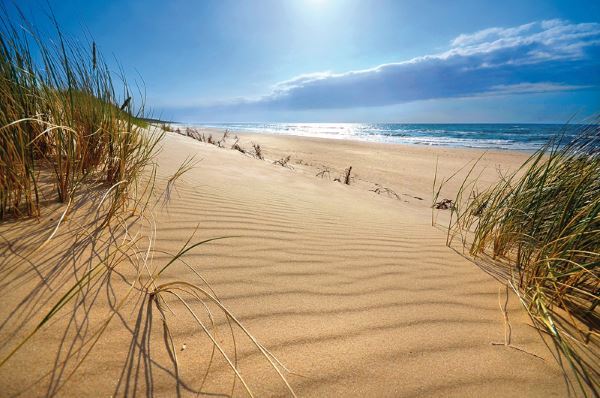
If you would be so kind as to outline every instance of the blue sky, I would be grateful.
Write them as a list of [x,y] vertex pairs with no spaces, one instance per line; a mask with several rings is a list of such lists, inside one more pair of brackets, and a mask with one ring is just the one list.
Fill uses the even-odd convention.
[[[364,122],[564,122],[573,115],[583,119],[600,111],[600,1],[497,1],[275,0],[202,0],[125,0],[48,0],[67,34],[78,35],[87,30],[104,54],[118,58],[129,80],[144,80],[148,103],[155,115],[167,119],[192,122],[273,121]],[[37,25],[47,29],[45,1],[29,0],[18,3]]]

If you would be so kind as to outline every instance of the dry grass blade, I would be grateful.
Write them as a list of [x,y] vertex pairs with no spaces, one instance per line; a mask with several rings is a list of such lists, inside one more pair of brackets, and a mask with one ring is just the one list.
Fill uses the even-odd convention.
[[169,203],[171,198],[172,192],[176,187],[176,183],[182,176],[196,167],[200,161],[196,159],[193,155],[192,157],[187,157],[182,163],[176,172],[167,180],[166,187],[163,193],[163,206]]
[[395,192],[395,191],[390,188],[382,186],[378,184],[375,184],[375,188],[371,190],[370,191],[375,193],[379,195],[384,194],[392,198],[394,198],[398,200],[402,200],[401,196]]

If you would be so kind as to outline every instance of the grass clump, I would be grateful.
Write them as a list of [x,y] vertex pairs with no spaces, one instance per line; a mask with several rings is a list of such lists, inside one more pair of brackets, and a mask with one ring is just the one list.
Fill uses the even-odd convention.
[[160,126],[161,129],[166,132],[175,132],[175,130],[171,125],[166,123],[162,123]]
[[[0,292],[17,295],[26,283],[27,294],[10,303],[0,326],[0,332],[7,337],[0,345],[0,370],[4,371],[26,355],[22,350],[26,345],[51,344],[52,340],[42,340],[48,329],[61,336],[48,371],[31,379],[32,386],[16,386],[23,393],[39,383],[47,384],[46,396],[56,396],[64,389],[96,347],[106,347],[103,337],[111,324],[130,338],[129,347],[110,347],[111,353],[128,352],[113,395],[135,395],[142,390],[153,396],[154,374],[160,366],[150,350],[163,342],[178,397],[183,385],[174,342],[179,338],[181,317],[194,322],[197,331],[208,339],[212,352],[206,373],[195,393],[200,394],[214,362],[219,356],[233,374],[230,396],[238,384],[252,397],[252,392],[239,371],[235,331],[263,356],[293,396],[293,391],[284,376],[285,367],[243,327],[223,305],[194,267],[182,258],[187,252],[218,238],[192,243],[190,238],[179,252],[170,254],[156,248],[156,225],[153,210],[159,203],[167,204],[178,180],[197,165],[193,157],[187,158],[171,177],[158,178],[155,158],[163,132],[148,131],[143,106],[135,107],[125,82],[121,96],[116,94],[112,75],[93,43],[87,48],[63,37],[56,22],[57,40],[53,42],[38,32],[23,18],[17,23],[10,19],[6,10],[0,6],[0,219],[11,214],[16,220],[0,222]],[[36,220],[24,220],[19,217],[40,215],[40,209],[48,199],[67,203]],[[222,314],[232,342],[225,342],[214,314]],[[153,339],[150,331],[157,322],[162,325],[162,337]],[[181,281],[176,266],[193,272],[193,276]],[[157,195],[157,185],[164,185],[164,194]]]
[[40,203],[48,193],[42,191],[44,184],[53,186],[54,198],[62,202],[69,202],[77,188],[86,181],[99,180],[116,188],[111,192],[115,199],[127,197],[123,193],[153,156],[160,135],[144,134],[143,106],[135,108],[126,83],[123,84],[123,96],[117,95],[113,83],[113,77],[94,43],[86,47],[64,38],[55,20],[57,41],[46,40],[23,18],[19,25],[10,20],[6,9],[0,8],[0,215],[1,217],[11,214],[17,217],[39,215]]
[[260,145],[255,143],[252,143],[252,144],[254,151],[254,157],[260,160],[264,160],[265,159],[263,153],[262,154],[262,149]]
[[599,297],[600,289],[600,128],[595,124],[582,130],[577,138],[563,147],[558,137],[531,156],[518,171],[502,178],[499,183],[480,193],[473,192],[463,204],[452,209],[458,217],[450,233],[470,234],[468,248],[472,256],[483,256],[507,270],[508,283],[519,296],[534,321],[544,333],[552,337],[555,344],[575,378],[583,395],[596,395],[600,384],[600,375],[597,363],[600,317]]

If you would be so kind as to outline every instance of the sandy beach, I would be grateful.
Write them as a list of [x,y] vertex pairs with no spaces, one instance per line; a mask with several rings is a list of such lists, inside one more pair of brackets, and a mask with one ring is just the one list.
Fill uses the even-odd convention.
[[0,397],[253,397],[600,397],[600,51],[600,1],[578,1],[441,3],[366,0],[154,1],[46,0],[0,4]]
[[[432,182],[437,158],[439,177],[446,177],[483,154],[479,150],[393,145],[260,134],[239,134],[239,146],[251,150],[251,143],[260,143],[266,160],[262,161],[231,149],[234,133],[222,148],[168,132],[157,160],[158,180],[165,181],[189,155],[201,161],[180,179],[168,205],[155,209],[156,244],[155,264],[158,268],[170,258],[162,253],[176,253],[193,233],[195,241],[219,237],[231,237],[202,245],[185,254],[185,260],[207,281],[223,303],[255,338],[292,372],[285,376],[298,396],[404,396],[527,396],[532,397],[565,396],[566,388],[559,368],[518,300],[486,272],[446,245],[445,228],[431,225]],[[173,366],[163,346],[160,315],[150,319],[152,360],[146,361],[143,354],[131,359],[131,352],[146,346],[144,340],[131,344],[138,316],[124,307],[75,374],[59,391],[60,396],[108,396],[134,392],[162,396],[229,396],[233,374],[217,353],[203,385],[212,345],[195,323],[183,320],[171,324],[181,383],[176,385]],[[24,349],[15,355],[0,374],[0,384],[3,396],[42,396],[62,384],[53,367],[61,340],[64,348],[64,317],[39,332]],[[237,356],[240,372],[256,396],[285,396],[290,394],[273,369],[249,342],[237,333]],[[477,166],[482,186],[498,180],[498,170],[514,170],[528,155],[523,153],[489,151]],[[16,260],[35,244],[35,239],[12,240],[14,224],[0,225],[2,256],[21,270],[30,270],[31,264]],[[4,283],[1,319],[5,319],[38,281],[32,276],[10,291]],[[54,225],[49,216],[45,222],[27,221],[29,231],[48,230]],[[215,323],[221,326],[220,343],[232,349],[225,322],[215,315]],[[332,181],[351,165],[353,178],[349,186]],[[195,278],[190,269],[177,268],[164,278]],[[512,348],[504,345],[506,329],[502,307],[505,301],[509,323]],[[441,196],[452,198],[462,178],[450,181]],[[95,302],[109,312],[110,292],[101,292]],[[290,154],[290,169],[272,163]],[[399,197],[371,191],[378,187],[391,188]],[[182,304],[169,300],[169,312],[180,313]],[[135,382],[119,381],[127,369]],[[234,396],[247,394],[237,382]],[[439,211],[438,223],[443,225],[447,212]],[[316,174],[327,167],[331,171],[320,178]],[[57,241],[69,242],[66,231]],[[6,340],[9,328],[3,328],[1,339]],[[48,251],[42,258],[53,261]],[[88,319],[91,331],[94,319]]]

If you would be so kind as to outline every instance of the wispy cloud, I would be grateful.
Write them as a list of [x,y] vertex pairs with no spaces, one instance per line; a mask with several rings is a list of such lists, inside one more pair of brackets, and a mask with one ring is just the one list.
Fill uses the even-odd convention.
[[270,93],[260,98],[236,100],[214,106],[219,108],[228,107],[241,109],[258,108],[297,110],[381,106],[421,100],[460,97],[518,94],[557,91],[567,91],[600,86],[600,23],[572,23],[561,20],[545,20],[507,28],[495,27],[468,34],[461,34],[449,43],[449,49],[443,52],[415,58],[402,62],[383,64],[372,68],[341,73],[323,72],[304,74],[274,85]]

